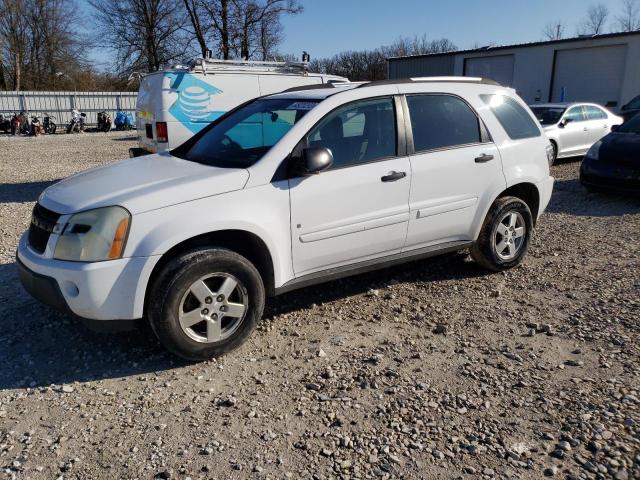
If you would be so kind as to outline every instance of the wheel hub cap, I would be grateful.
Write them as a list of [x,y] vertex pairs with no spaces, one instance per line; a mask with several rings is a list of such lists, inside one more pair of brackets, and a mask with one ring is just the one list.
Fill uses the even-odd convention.
[[493,246],[496,253],[501,260],[511,260],[515,258],[521,249],[525,241],[526,227],[523,216],[518,211],[510,211],[504,215],[498,224],[495,232],[493,236]]
[[192,284],[183,295],[180,303],[178,315],[180,326],[185,334],[193,340],[202,343],[215,343],[226,339],[233,335],[245,318],[248,308],[248,297],[246,289],[239,280],[230,274],[222,273],[215,273],[203,277]]

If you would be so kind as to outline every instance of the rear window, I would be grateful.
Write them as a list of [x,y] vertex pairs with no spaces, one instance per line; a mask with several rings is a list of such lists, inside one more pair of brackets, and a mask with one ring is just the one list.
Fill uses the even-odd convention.
[[606,113],[598,107],[586,105],[584,108],[587,119],[592,120],[602,119],[606,119],[607,117]]
[[513,99],[505,95],[492,94],[494,95],[479,95],[484,103],[488,105],[510,138],[516,140],[538,137],[542,134],[531,115],[517,102]]

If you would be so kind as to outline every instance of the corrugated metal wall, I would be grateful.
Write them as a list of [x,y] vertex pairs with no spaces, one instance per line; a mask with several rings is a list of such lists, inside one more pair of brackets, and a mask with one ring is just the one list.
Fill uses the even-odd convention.
[[56,117],[55,123],[60,126],[69,122],[71,117],[71,109],[76,109],[87,114],[87,124],[97,124],[97,113],[104,110],[111,114],[113,120],[115,112],[119,110],[135,112],[137,92],[59,92],[37,91],[0,91],[0,114],[12,116],[15,112],[24,111],[31,115],[42,117],[45,112]]
[[449,76],[454,74],[454,69],[455,55],[444,55],[442,56],[420,56],[400,58],[390,58],[388,61],[389,79],[398,79],[415,77],[436,76]]

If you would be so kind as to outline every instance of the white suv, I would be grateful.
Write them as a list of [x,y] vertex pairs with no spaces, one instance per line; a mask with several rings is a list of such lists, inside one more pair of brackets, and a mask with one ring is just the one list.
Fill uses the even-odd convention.
[[125,160],[75,175],[48,188],[36,203],[29,231],[20,240],[17,256],[22,283],[35,298],[95,323],[147,318],[161,342],[171,351],[187,359],[203,360],[237,347],[249,336],[262,314],[266,296],[384,266],[466,248],[481,266],[496,271],[514,267],[523,260],[536,221],[550,200],[553,183],[548,164],[553,151],[530,110],[512,90],[482,79],[441,77],[290,90],[250,101],[229,112],[174,151]]

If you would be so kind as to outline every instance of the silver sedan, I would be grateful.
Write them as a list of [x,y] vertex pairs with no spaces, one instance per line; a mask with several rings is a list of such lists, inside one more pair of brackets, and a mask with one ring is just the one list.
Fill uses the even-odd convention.
[[534,114],[538,118],[554,149],[553,159],[550,163],[551,165],[555,159],[585,155],[591,146],[610,132],[612,126],[623,124],[623,118],[616,115],[600,105],[589,103],[552,103],[548,104],[538,104],[530,106]]

